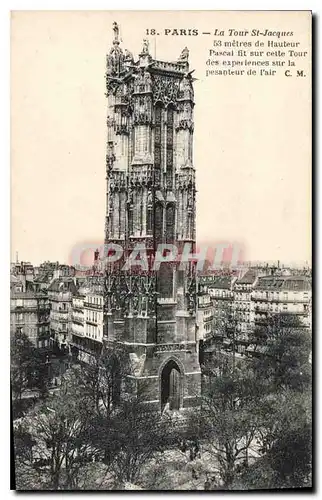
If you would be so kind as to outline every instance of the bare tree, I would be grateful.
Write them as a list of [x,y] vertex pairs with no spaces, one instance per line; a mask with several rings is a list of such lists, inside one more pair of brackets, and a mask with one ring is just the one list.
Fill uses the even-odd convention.
[[215,371],[210,379],[207,389],[202,398],[202,403],[197,420],[200,434],[204,442],[203,449],[213,455],[216,465],[217,473],[224,488],[229,489],[233,483],[236,474],[242,465],[246,465],[248,451],[255,437],[259,423],[255,409],[258,402],[258,386],[257,382],[246,361],[237,363],[233,372],[231,365],[221,365],[219,370]]
[[28,389],[37,388],[43,397],[48,393],[49,373],[45,355],[39,352],[24,333],[18,331],[11,335],[11,387],[14,406],[14,414],[22,415],[22,402],[23,396]]
[[90,359],[90,362],[79,367],[77,372],[78,376],[79,385],[82,389],[82,394],[90,399],[97,414],[107,416],[112,410],[113,406],[119,402],[120,398],[121,385],[125,370],[127,359],[126,354],[121,349],[115,350],[109,349],[105,349],[98,355]]
[[139,480],[141,474],[144,467],[153,457],[157,452],[161,452],[168,447],[172,429],[171,422],[167,420],[162,420],[159,412],[149,409],[145,403],[139,397],[128,401],[123,401],[114,417],[112,427],[113,433],[112,440],[110,444],[113,456],[111,462],[111,467],[120,485],[124,484],[124,482],[133,483]]
[[14,400],[20,402],[23,394],[30,384],[31,375],[33,367],[33,360],[34,348],[27,336],[20,332],[16,332],[11,335],[11,386]]
[[26,420],[27,427],[36,443],[33,447],[33,460],[32,464],[35,469],[41,469],[48,474],[48,489],[73,489],[77,488],[80,471],[83,465],[97,456],[98,452],[93,446],[89,434],[92,406],[89,397],[82,395],[77,378],[72,368],[64,377],[58,394],[50,398],[40,407],[35,409]]

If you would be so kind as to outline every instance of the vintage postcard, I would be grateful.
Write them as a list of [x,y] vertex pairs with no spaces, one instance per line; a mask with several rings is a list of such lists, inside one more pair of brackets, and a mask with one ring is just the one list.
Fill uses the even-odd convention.
[[308,11],[13,11],[11,17],[11,214],[10,323],[13,490],[202,490],[252,490],[312,488],[312,275],[311,271],[312,13]]

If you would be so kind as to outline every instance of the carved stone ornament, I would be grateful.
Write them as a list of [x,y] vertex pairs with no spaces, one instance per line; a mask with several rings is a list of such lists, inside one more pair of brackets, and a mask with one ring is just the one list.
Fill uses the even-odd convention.
[[120,84],[119,85],[119,81],[111,78],[107,72],[106,75],[106,89],[107,91],[105,95],[107,96],[113,94],[115,95],[118,88]]
[[112,116],[107,116],[107,122],[106,120],[107,127],[114,127],[115,122],[114,118],[110,117]]
[[150,74],[149,71],[143,70],[141,70],[136,76],[134,83],[134,89],[135,93],[142,93],[151,92],[152,90],[152,79]]
[[192,85],[192,81],[190,75],[186,76],[184,76],[180,83],[179,92],[179,98],[182,99],[193,101],[194,97],[194,93]]
[[193,131],[194,127],[194,124],[192,120],[191,119],[188,119],[184,120],[179,120],[179,121],[175,127],[177,131],[180,130],[186,130]]
[[140,376],[142,374],[146,357],[145,353],[140,356],[139,356],[135,353],[129,353],[129,357],[132,375],[136,376]]
[[179,87],[179,83],[177,79],[169,77],[156,76],[154,80],[154,102],[161,101],[166,105],[171,102],[176,102],[178,94]]

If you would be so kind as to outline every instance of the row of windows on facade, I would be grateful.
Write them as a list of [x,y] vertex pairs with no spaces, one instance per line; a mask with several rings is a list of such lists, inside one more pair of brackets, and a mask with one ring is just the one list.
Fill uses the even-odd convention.
[[42,340],[38,340],[38,347],[40,348],[49,347],[50,341],[49,339],[40,339]]
[[51,321],[50,324],[51,328],[54,330],[61,332],[67,332],[68,330],[68,324],[64,322],[56,321]]
[[39,334],[49,334],[49,326],[31,327],[25,326],[27,327],[19,326],[16,328],[16,332],[19,333],[23,333],[31,337],[36,336]]
[[52,311],[68,311],[70,308],[70,303],[68,302],[63,302],[59,303],[53,303],[52,306]]
[[[102,315],[95,313],[91,314],[88,314],[86,317],[86,321],[90,322],[101,323],[101,324],[103,323],[103,319]],[[73,314],[72,320],[74,320],[74,322],[81,321],[83,324],[83,317],[78,315]],[[80,328],[82,328],[81,326]]]
[[309,298],[309,293],[307,292],[291,291],[293,292],[283,291],[273,291],[269,292],[265,291],[254,291],[253,293],[253,297],[258,299],[262,298],[267,299],[274,300],[274,298],[280,298],[282,295],[282,299],[287,299],[294,296],[297,297],[302,295],[304,300]]
[[[21,315],[16,323],[16,324],[21,325],[21,324],[25,325],[28,330],[31,334],[37,333],[37,330],[39,333],[48,332],[49,330],[49,324],[45,325],[37,326],[30,326],[28,325],[28,321],[25,321],[22,315]],[[33,321],[30,323],[34,325],[36,323]]]
[[251,299],[251,294],[249,293],[245,293],[235,292],[235,299],[237,300],[246,301],[250,301]]
[[54,301],[58,301],[62,302],[65,301],[70,302],[72,298],[73,294],[73,292],[71,291],[58,291],[60,292],[48,290],[48,296],[50,300]]
[[17,324],[34,324],[42,322],[43,323],[49,323],[49,317],[41,318],[36,314],[16,313],[15,317],[12,323],[14,322]]
[[78,320],[83,322],[84,318],[84,314],[83,311],[78,311],[74,310],[72,314],[72,319]]
[[215,289],[212,293],[215,297],[233,297],[233,293],[232,291],[228,291]]
[[204,328],[206,332],[207,332],[211,331],[212,327],[212,325],[208,323],[204,325]]
[[49,301],[44,299],[43,300],[27,299],[21,298],[23,299],[14,299],[12,302],[15,307],[24,307],[29,308],[27,307],[33,308],[38,306],[39,307],[49,307]]
[[211,305],[211,299],[209,295],[207,294],[203,295],[202,295],[198,297],[198,303],[201,305],[207,305],[207,304]]
[[89,321],[95,321],[93,322],[102,321],[103,319],[102,314],[95,311],[87,310],[86,313],[86,320]]
[[74,298],[73,303],[73,307],[82,309],[86,308],[86,304],[96,305],[99,306],[103,306],[104,302],[103,297],[99,296],[88,296],[83,300]]
[[103,304],[103,297],[99,296],[92,296],[88,295],[85,301],[86,302],[88,302],[90,304],[98,305],[102,306]]
[[248,312],[244,313],[240,313],[237,318],[237,321],[243,322],[244,321],[250,321],[251,315],[250,317],[250,313],[246,313]]
[[[300,311],[307,312],[308,310],[308,305],[306,304],[302,304],[299,306],[293,307],[291,306],[295,304],[283,304],[282,306],[282,310],[284,311],[288,311],[293,312],[291,311],[298,312],[302,312]],[[277,312],[281,310],[279,306],[277,305],[271,304],[267,304],[269,305],[265,305],[257,306],[257,310],[264,311],[273,311],[275,310]]]
[[[274,300],[274,298],[280,298],[289,299],[289,292],[285,291],[281,292],[277,291],[272,292],[262,291],[253,291],[252,295],[246,295],[246,298],[243,294],[235,293],[235,298],[247,301],[252,297],[260,300],[261,298],[266,299]],[[215,289],[213,293],[215,297],[231,297],[233,292],[229,291],[228,292],[219,289]],[[309,293],[307,292],[303,292],[303,299],[309,299]],[[301,292],[294,291],[290,293],[291,297],[293,293],[293,296],[297,297]]]
[[252,309],[251,305],[249,303],[237,302],[238,303],[234,303],[234,309],[238,311],[245,311],[243,310],[250,311]]
[[86,335],[94,339],[100,339],[102,336],[102,329],[103,328],[92,325],[86,325]]
[[[153,205],[148,205],[146,211],[146,227],[144,227],[144,207],[142,203],[136,208],[133,206],[129,208],[128,215],[128,228],[130,237],[138,232],[142,235],[146,233],[148,235],[152,235],[155,230],[156,240],[162,240],[165,225],[165,235],[166,241],[171,242],[175,240],[175,207],[173,203],[168,203],[165,209],[161,203],[157,202],[153,211]],[[120,223],[123,213],[121,200],[119,196],[118,201],[118,216],[115,218],[115,212],[110,214],[110,225],[112,233],[118,232],[118,237],[121,237],[125,226]],[[188,231],[192,232],[193,224],[193,218],[192,214],[187,214],[191,217],[188,221]],[[152,222],[155,218],[155,223]],[[138,213],[134,214],[136,210]]]
[[38,321],[38,317],[35,313],[31,315],[32,314],[20,313],[16,313],[15,316],[15,321],[18,323],[22,323],[20,322],[27,323],[35,323]]

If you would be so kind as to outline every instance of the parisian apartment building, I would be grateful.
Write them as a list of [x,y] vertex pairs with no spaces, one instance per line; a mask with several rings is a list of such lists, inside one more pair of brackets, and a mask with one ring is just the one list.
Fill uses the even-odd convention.
[[[310,274],[306,272],[302,274],[297,270],[290,270],[281,272],[276,268],[270,269],[264,268],[250,268],[240,276],[200,276],[199,281],[199,289],[211,297],[214,319],[211,332],[203,330],[203,341],[214,339],[219,343],[229,349],[234,341],[237,352],[242,353],[250,352],[254,348],[250,343],[250,335],[256,327],[266,324],[269,318],[276,314],[295,315],[303,327],[310,330],[312,326],[312,283]],[[226,329],[222,326],[226,322]]]

